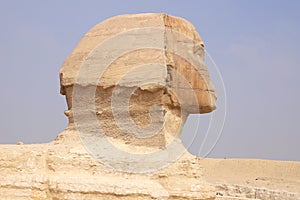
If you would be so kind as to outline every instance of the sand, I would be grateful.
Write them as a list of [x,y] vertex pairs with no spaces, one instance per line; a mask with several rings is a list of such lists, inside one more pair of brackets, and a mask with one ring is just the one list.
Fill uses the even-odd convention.
[[285,190],[291,192],[300,193],[300,162],[290,161],[258,160],[260,159],[218,159],[206,158],[201,160],[204,170],[204,175],[207,181],[211,183],[217,183],[234,184],[250,186],[255,187],[261,187],[270,189],[275,190]]

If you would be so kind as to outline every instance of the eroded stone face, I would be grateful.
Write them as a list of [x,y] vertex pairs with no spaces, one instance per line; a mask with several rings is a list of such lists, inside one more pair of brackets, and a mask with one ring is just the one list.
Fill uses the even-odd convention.
[[189,113],[205,113],[213,111],[216,107],[215,103],[216,97],[214,88],[210,81],[208,72],[204,62],[204,45],[193,25],[183,19],[163,14],[144,14],[140,15],[126,15],[110,18],[99,24],[86,33],[78,45],[64,63],[60,71],[61,87],[61,94],[66,96],[69,111],[65,112],[69,119],[69,128],[79,127],[86,131],[94,130],[99,125],[91,126],[95,119],[109,139],[117,143],[119,148],[124,148],[128,151],[134,151],[136,146],[143,147],[149,151],[159,148],[165,148],[173,139],[179,135]]

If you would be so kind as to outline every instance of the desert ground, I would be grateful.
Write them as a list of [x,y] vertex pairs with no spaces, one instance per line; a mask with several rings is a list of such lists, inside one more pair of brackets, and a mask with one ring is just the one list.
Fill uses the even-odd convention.
[[204,158],[206,159],[201,159],[201,163],[204,169],[204,175],[206,180],[211,183],[216,183],[233,184],[249,186],[272,189],[273,190],[284,190],[289,192],[300,193],[300,162],[292,161],[261,160],[257,159],[222,159]]

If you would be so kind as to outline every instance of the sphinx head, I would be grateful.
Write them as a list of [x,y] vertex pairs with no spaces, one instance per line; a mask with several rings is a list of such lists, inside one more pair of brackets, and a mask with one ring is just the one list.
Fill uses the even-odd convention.
[[68,109],[65,113],[69,119],[69,129],[76,129],[83,140],[87,139],[87,143],[92,142],[98,137],[105,137],[111,142],[128,151],[153,151],[164,148],[179,135],[188,115],[192,113],[208,113],[215,109],[216,94],[209,77],[208,71],[204,63],[204,45],[193,25],[184,19],[163,14],[140,14],[135,15],[126,15],[114,17],[106,20],[97,25],[87,32],[65,62],[60,70],[61,94],[66,96]]

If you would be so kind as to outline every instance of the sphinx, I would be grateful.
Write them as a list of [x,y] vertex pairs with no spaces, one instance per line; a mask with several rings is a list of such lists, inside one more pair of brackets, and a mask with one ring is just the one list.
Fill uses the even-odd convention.
[[68,109],[64,112],[69,121],[68,127],[52,142],[45,144],[19,145],[2,145],[0,152],[1,177],[0,192],[3,198],[20,199],[210,199],[215,199],[215,189],[203,179],[203,171],[198,159],[187,151],[180,142],[180,133],[189,114],[199,114],[211,112],[216,108],[216,92],[210,80],[208,71],[204,63],[204,44],[193,25],[184,19],[164,14],[142,14],[123,15],[110,18],[98,24],[86,33],[64,63],[60,71],[60,94],[65,95]]

